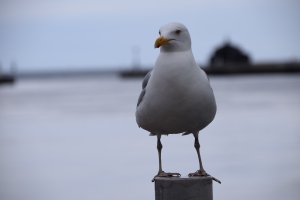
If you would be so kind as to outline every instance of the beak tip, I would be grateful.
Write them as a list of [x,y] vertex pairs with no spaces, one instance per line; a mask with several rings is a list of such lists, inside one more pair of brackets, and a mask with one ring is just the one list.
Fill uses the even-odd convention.
[[162,36],[160,36],[160,37],[156,39],[154,46],[154,48],[159,48],[164,45],[168,44],[168,42],[172,39],[166,39]]

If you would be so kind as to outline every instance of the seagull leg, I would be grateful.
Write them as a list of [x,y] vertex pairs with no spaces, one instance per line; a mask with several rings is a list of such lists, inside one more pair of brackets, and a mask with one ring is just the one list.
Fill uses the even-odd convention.
[[207,173],[206,172],[203,167],[203,166],[200,153],[200,145],[198,137],[198,133],[194,133],[195,140],[194,145],[195,148],[197,152],[199,163],[199,167],[201,168],[194,173],[190,173],[188,176],[190,177],[195,176],[211,176],[213,180],[221,184],[221,183],[222,182],[217,179],[213,177]]
[[165,172],[162,170],[161,153],[162,148],[163,148],[162,144],[160,140],[161,139],[161,135],[157,134],[157,146],[159,161],[159,169],[158,173],[152,180],[152,182],[154,182],[156,177],[179,177],[182,176],[178,173],[175,173]]
[[162,144],[160,140],[161,139],[161,135],[157,136],[157,146],[159,161],[159,169],[158,174],[162,172],[163,172],[162,169],[161,154],[162,148],[163,148]]
[[204,170],[201,158],[200,151],[200,145],[198,137],[198,133],[197,136],[195,136],[194,146],[197,152],[197,155],[198,157],[200,170],[198,170],[200,174],[204,176],[206,175],[206,171]]

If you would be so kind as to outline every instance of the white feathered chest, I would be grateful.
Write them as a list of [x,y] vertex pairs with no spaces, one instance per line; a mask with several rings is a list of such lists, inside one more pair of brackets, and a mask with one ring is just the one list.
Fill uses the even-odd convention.
[[[195,62],[191,51],[187,51],[185,52],[161,53],[157,59],[154,70],[153,70],[147,86],[145,89],[146,93],[141,104],[137,110],[137,114],[140,119],[139,125],[147,130],[152,131],[176,132],[177,133],[197,128],[205,128],[203,127],[207,122],[202,119],[207,118],[207,114],[214,116],[215,112],[215,103],[213,94],[208,80],[205,74]],[[207,103],[211,104],[211,101],[213,105],[207,105]]]

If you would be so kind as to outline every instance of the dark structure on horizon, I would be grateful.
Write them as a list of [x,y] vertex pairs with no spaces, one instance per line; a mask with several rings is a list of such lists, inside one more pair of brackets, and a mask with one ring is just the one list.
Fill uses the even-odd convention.
[[229,42],[225,42],[224,45],[216,49],[210,59],[210,66],[213,67],[222,67],[230,65],[241,65],[243,66],[250,65],[250,59],[248,55],[243,52],[238,47],[234,46]]
[[[295,61],[279,62],[252,63],[249,55],[248,55],[239,48],[228,41],[227,41],[222,45],[215,49],[213,53],[209,59],[209,62],[207,66],[199,66],[209,75],[219,75],[242,74],[248,74],[271,73],[289,73],[300,72],[300,62]],[[151,68],[145,69],[135,68],[131,70],[123,70],[118,73],[122,77],[142,77],[146,75]]]
[[2,73],[2,67],[0,62],[0,85],[5,84],[13,84],[15,81],[15,76],[14,76],[16,68],[16,64],[14,63],[11,64],[11,74],[6,74]]

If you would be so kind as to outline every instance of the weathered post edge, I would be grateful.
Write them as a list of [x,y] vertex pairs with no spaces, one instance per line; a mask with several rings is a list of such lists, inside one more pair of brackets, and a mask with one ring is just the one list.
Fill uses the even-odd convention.
[[177,178],[179,177],[165,178],[159,177],[155,178],[155,200],[187,200],[185,199],[194,200],[213,200],[212,178],[213,177],[210,176],[206,177],[183,177]]

